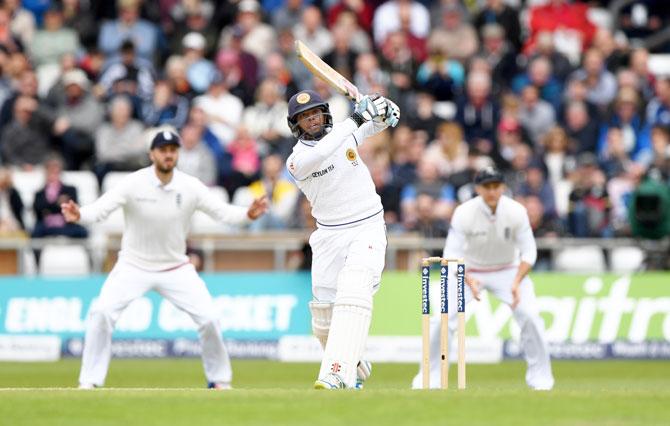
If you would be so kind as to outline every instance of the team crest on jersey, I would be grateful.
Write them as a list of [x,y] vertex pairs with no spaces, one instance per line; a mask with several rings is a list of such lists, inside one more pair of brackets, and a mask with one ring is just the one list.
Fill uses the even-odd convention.
[[355,150],[351,148],[348,148],[345,153],[347,160],[351,161],[354,166],[358,165],[357,158],[357,154]]
[[296,101],[300,104],[305,104],[310,101],[310,95],[307,93],[302,93],[297,96]]

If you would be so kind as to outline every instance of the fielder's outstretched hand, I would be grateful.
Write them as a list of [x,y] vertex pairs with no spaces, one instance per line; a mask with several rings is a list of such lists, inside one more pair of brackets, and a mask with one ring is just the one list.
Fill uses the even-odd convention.
[[67,222],[77,222],[80,218],[80,212],[78,204],[73,201],[74,200],[70,200],[61,204],[61,211],[64,217]]
[[255,199],[254,200],[247,211],[247,215],[251,220],[255,220],[265,213],[268,209],[268,197],[264,195]]
[[480,286],[479,280],[478,280],[467,274],[466,273],[465,280],[466,284],[470,287],[473,297],[475,300],[480,301],[480,295],[479,284]]

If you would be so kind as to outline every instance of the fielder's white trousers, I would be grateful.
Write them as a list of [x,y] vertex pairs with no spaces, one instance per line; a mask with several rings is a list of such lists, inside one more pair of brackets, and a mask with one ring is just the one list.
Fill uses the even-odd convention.
[[206,377],[209,382],[231,382],[232,372],[229,356],[223,343],[217,314],[211,297],[204,282],[198,275],[193,265],[189,263],[168,271],[154,272],[144,270],[123,261],[119,260],[104,283],[99,296],[90,308],[87,320],[85,339],[79,382],[99,386],[104,384],[111,356],[112,331],[121,313],[128,304],[153,289],[191,317],[197,325],[202,348],[202,358]]
[[[531,388],[547,390],[552,388],[554,383],[548,346],[544,334],[544,324],[538,310],[534,286],[530,278],[526,277],[520,285],[520,302],[513,311],[513,316],[520,329],[520,343],[527,363],[526,382]],[[511,305],[513,299],[511,289],[511,285],[517,271],[516,266],[498,271],[490,272],[467,272],[474,278],[479,279],[480,291],[487,290],[504,303]],[[432,388],[440,387],[440,343],[439,332],[440,320],[438,306],[437,315],[431,316],[430,380]],[[450,269],[449,286],[449,332],[450,350],[456,350],[457,345],[454,337],[457,327],[456,288],[456,281]],[[420,365],[420,372],[413,378],[412,388],[422,388],[422,373]],[[466,313],[467,306],[472,299],[470,288],[466,284],[465,291]]]

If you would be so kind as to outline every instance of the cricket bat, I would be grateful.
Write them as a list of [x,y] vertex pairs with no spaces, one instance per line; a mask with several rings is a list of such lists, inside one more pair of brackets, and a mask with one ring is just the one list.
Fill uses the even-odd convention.
[[356,86],[327,64],[317,55],[312,51],[300,40],[295,40],[295,48],[297,56],[310,72],[324,81],[339,92],[357,103],[362,96]]

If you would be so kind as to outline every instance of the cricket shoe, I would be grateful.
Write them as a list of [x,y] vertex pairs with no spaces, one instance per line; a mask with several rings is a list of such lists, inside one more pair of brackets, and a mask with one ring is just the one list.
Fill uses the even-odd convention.
[[356,390],[362,390],[364,386],[364,382],[370,377],[372,369],[372,365],[369,361],[361,360],[357,366],[357,375],[355,387]]
[[80,383],[78,387],[78,389],[83,390],[91,390],[97,388],[98,388],[98,386],[94,384],[90,383]]
[[209,388],[207,389],[220,390],[231,390],[232,388],[231,384],[226,382],[209,382],[207,387]]
[[323,390],[328,390],[345,389],[346,387],[343,381],[338,375],[333,373],[330,373],[325,376],[317,380],[314,384],[314,389]]

